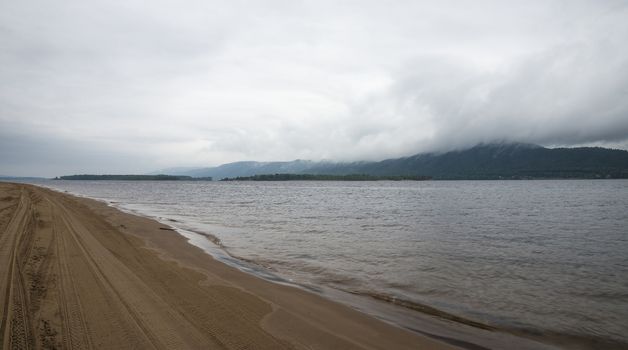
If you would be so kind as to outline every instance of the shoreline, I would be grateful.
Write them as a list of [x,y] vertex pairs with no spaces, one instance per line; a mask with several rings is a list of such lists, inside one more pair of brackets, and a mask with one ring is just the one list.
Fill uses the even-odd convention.
[[163,224],[153,220],[125,213],[95,200],[77,197],[30,185],[1,183],[0,187],[2,240],[0,248],[0,277],[7,282],[2,290],[2,345],[7,348],[23,346],[74,348],[205,348],[228,349],[255,348],[310,348],[451,349],[456,348],[443,341],[409,332],[307,291],[267,281],[219,262],[174,231],[162,230]]
[[[405,305],[404,300],[392,300],[385,295],[347,291],[328,286],[306,283],[304,281],[294,282],[255,262],[235,256],[222,246],[219,238],[211,233],[203,232],[188,228],[186,223],[161,215],[126,207],[124,203],[100,198],[95,198],[39,184],[28,184],[16,183],[12,185],[33,187],[68,197],[94,210],[93,214],[98,216],[113,217],[120,215],[151,222],[159,225],[157,234],[176,233],[179,238],[184,240],[188,249],[199,249],[217,263],[225,265],[247,275],[278,285],[299,290],[351,309],[365,316],[419,336],[464,349],[478,349],[512,347],[519,349],[553,349],[583,345],[585,349],[600,343],[596,339],[563,337],[563,335],[551,333],[546,334],[524,330],[502,328],[475,322],[424,304]],[[160,256],[170,256],[168,259],[181,263],[176,257],[172,257],[168,247],[160,247]],[[141,238],[149,246],[153,237],[139,236],[134,232],[124,232]],[[169,254],[162,254],[164,248]],[[118,214],[111,215],[111,211]]]
[[571,341],[557,337],[558,341],[548,343],[545,338],[534,333],[529,334],[493,326],[447,312],[432,306],[373,292],[369,293],[350,291],[303,281],[296,282],[284,276],[279,272],[255,261],[234,255],[223,245],[221,239],[212,233],[193,228],[183,221],[134,208],[125,207],[125,203],[81,194],[42,185],[36,185],[60,193],[96,202],[127,214],[156,221],[168,227],[159,229],[174,231],[186,239],[189,244],[202,250],[216,260],[242,272],[273,283],[300,289],[346,306],[384,322],[419,335],[441,340],[465,349],[476,349],[499,348],[517,343],[517,349],[525,350],[532,349],[557,349],[556,344],[571,345]]
[[185,235],[180,231],[186,231],[195,236],[202,236],[201,241],[209,241],[212,249],[204,251],[214,258],[243,272],[271,282],[298,288],[352,308],[373,317],[406,330],[464,348],[474,349],[489,348],[543,349],[567,348],[594,349],[601,347],[611,349],[623,349],[626,344],[606,338],[570,333],[555,332],[538,328],[501,326],[489,323],[476,322],[477,318],[466,318],[455,312],[451,313],[430,305],[402,299],[377,292],[363,292],[344,289],[323,285],[302,279],[294,281],[287,275],[282,275],[283,270],[276,270],[254,260],[249,260],[233,254],[222,243],[211,228],[197,228],[189,222],[176,220],[164,213],[154,212],[150,206],[126,206],[125,202],[109,202],[102,197],[103,203],[136,216],[146,217],[173,227],[193,245],[191,237]]
[[[199,249],[213,260],[245,274],[274,284],[297,289],[358,312],[364,316],[416,335],[465,349],[479,349],[509,347],[516,343],[516,349],[557,349],[556,345],[567,345],[560,340],[548,342],[543,336],[523,334],[519,332],[496,328],[459,317],[426,305],[418,304],[408,308],[401,299],[402,304],[385,299],[385,295],[373,295],[341,290],[331,287],[291,281],[256,263],[233,255],[223,247],[218,237],[210,233],[197,231],[186,227],[184,222],[170,218],[143,212],[137,209],[124,207],[124,203],[91,197],[37,184],[26,184],[72,198],[93,209],[106,212],[113,211],[119,214],[153,222],[160,225],[160,233],[174,232],[187,243],[188,248]],[[145,243],[150,244],[150,237],[141,236]]]

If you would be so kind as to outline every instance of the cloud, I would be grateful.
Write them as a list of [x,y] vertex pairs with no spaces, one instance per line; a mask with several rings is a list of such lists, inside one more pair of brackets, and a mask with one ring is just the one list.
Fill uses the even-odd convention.
[[554,145],[598,144],[625,147],[628,143],[628,49],[624,42],[628,34],[628,6],[622,1],[582,1],[504,2],[487,0],[470,3],[458,1],[427,2],[329,1],[131,1],[122,3],[65,0],[4,2],[0,5],[0,130],[4,151],[0,153],[0,173],[59,175],[70,172],[100,172],[102,168],[123,172],[150,171],[160,167],[191,165],[202,166],[246,159],[266,160],[309,159],[379,159],[468,146],[481,141],[508,140]]
[[[628,137],[628,102],[625,97],[628,92],[628,57],[621,47],[602,42],[597,42],[556,47],[527,57],[501,70],[489,72],[468,67],[462,62],[452,61],[446,57],[424,57],[413,62],[399,71],[394,84],[387,90],[358,108],[355,113],[374,117],[363,128],[374,130],[386,130],[377,124],[384,120],[394,120],[394,125],[400,125],[418,131],[414,148],[439,151],[470,146],[478,143],[506,140],[553,145],[575,145],[599,142],[606,143],[625,141]],[[371,110],[376,104],[385,106]]]

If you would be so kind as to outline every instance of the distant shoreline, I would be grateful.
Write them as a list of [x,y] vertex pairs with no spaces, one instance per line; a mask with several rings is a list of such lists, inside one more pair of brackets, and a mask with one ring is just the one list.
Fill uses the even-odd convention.
[[246,176],[240,177],[228,178],[224,178],[218,181],[423,181],[432,180],[432,178],[428,176],[415,176],[411,175],[391,176],[377,176],[365,174],[334,175],[316,174],[265,174],[263,175]]
[[161,175],[103,175],[84,174],[80,175],[72,175],[56,177],[52,180],[93,180],[134,181],[213,181],[212,177],[193,177],[189,176],[167,175],[159,174]]

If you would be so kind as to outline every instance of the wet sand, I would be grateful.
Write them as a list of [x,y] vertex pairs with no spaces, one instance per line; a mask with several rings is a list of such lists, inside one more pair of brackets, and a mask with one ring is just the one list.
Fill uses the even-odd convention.
[[398,328],[337,303],[300,289],[273,283],[245,273],[217,261],[156,221],[121,212],[98,201],[76,197],[29,185],[0,183],[0,345],[5,349],[101,348],[106,349],[379,349],[452,349],[451,345]]

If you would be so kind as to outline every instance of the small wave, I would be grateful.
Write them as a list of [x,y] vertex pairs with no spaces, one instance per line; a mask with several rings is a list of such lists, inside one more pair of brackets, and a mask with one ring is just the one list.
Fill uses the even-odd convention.
[[592,291],[588,292],[576,291],[569,291],[568,293],[574,296],[580,297],[584,297],[588,299],[600,299],[611,300],[624,301],[628,301],[628,294],[621,291]]
[[221,240],[217,236],[204,232],[196,230],[192,230],[188,229],[187,230],[205,237],[217,246],[221,248],[225,248]]
[[352,294],[366,296],[381,301],[393,304],[402,307],[426,314],[434,316],[451,321],[486,330],[497,330],[497,328],[488,324],[462,317],[436,308],[431,306],[393,296],[388,294],[372,292],[352,291],[347,291]]

